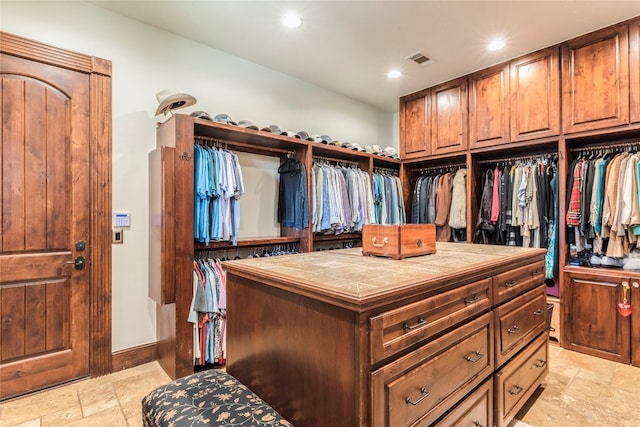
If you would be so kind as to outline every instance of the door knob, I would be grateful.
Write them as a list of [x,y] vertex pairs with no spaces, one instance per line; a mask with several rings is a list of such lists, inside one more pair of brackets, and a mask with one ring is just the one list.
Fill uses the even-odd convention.
[[84,256],[77,256],[73,261],[69,261],[64,263],[65,264],[73,264],[75,269],[77,270],[81,270],[85,269],[86,261]]

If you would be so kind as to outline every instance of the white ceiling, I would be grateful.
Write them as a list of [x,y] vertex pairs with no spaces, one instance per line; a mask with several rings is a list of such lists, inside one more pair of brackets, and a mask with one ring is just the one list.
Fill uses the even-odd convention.
[[[390,112],[398,111],[399,97],[574,37],[640,15],[640,0],[616,1],[553,0],[549,1],[474,1],[92,1],[96,5],[311,83]],[[281,17],[287,10],[301,14],[304,24],[294,31],[281,26]],[[495,37],[503,37],[508,45],[500,52],[488,52],[486,44]],[[404,58],[420,50],[433,61],[428,64],[418,65]],[[393,68],[401,70],[404,76],[392,81],[385,74]]]

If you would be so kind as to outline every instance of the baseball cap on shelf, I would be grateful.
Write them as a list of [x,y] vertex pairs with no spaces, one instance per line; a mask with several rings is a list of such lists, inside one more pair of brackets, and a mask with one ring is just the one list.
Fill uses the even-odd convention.
[[372,152],[375,154],[381,154],[383,150],[382,149],[379,145],[373,145],[372,148]]
[[350,148],[353,150],[355,150],[363,152],[366,150],[357,143],[353,143]]
[[237,126],[241,127],[255,130],[259,130],[258,126],[254,125],[251,121],[247,120],[240,120],[237,124]]
[[330,136],[326,135],[320,135],[321,142],[325,144],[328,144],[332,142],[333,140]]
[[396,151],[394,147],[389,146],[385,148],[382,153],[383,155],[391,157],[396,154]]
[[261,130],[263,131],[270,132],[276,134],[280,134],[278,135],[284,134],[284,130],[283,132],[278,125],[270,125],[270,126],[262,128]]
[[195,111],[191,113],[190,116],[198,118],[205,119],[210,121],[214,121],[213,120],[211,117],[207,112],[203,111]]
[[314,134],[309,137],[311,141],[318,143],[323,142],[322,139],[322,137],[318,134]]
[[214,116],[213,119],[214,122],[226,124],[236,125],[237,123],[233,121],[229,115],[222,113]]
[[281,134],[289,137],[300,138],[295,132],[291,131],[283,131]]
[[307,140],[312,140],[308,132],[304,131],[300,131],[296,134],[300,139]]
[[372,146],[370,145],[366,145],[364,148],[365,152],[370,153],[374,153],[374,150]]

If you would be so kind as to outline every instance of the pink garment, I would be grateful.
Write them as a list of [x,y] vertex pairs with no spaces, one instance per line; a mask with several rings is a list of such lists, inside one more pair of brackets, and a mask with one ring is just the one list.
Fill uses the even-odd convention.
[[491,223],[496,224],[499,218],[500,204],[500,171],[496,165],[494,172],[494,178],[492,198],[491,217]]

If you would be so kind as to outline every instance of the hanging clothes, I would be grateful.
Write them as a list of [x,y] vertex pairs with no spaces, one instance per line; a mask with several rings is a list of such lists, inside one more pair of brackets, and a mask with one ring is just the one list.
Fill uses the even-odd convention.
[[621,267],[634,248],[640,248],[640,209],[638,192],[640,175],[639,154],[631,151],[590,153],[579,157],[572,162],[570,169],[570,195],[567,202],[567,242],[572,245],[576,254],[571,260],[572,264],[597,266],[602,264],[608,266]]
[[207,244],[212,240],[224,240],[236,245],[240,226],[240,198],[245,192],[241,169],[237,155],[230,151],[194,144],[194,239],[199,242]]
[[[546,276],[550,279],[557,278],[559,273],[559,258],[557,244],[558,193],[557,188],[557,158],[553,156],[535,156],[514,162],[508,161],[502,166],[496,165],[488,167],[484,172],[482,178],[482,190],[474,240],[477,243],[530,247],[548,248],[546,263]],[[580,223],[579,215],[575,220]]]
[[218,260],[208,259],[193,261],[193,293],[190,311],[187,320],[193,324],[194,365],[217,364],[224,364],[226,351],[225,347],[226,305],[226,274]]
[[465,231],[466,227],[466,168],[462,168],[455,171],[432,171],[418,177],[414,186],[411,210],[412,215],[411,220],[413,224],[436,224],[436,236],[438,241],[466,241]]
[[373,193],[369,174],[356,167],[350,167],[331,165],[325,162],[314,162],[311,173],[312,213],[312,228],[314,233],[333,234],[341,234],[347,232],[361,231],[364,224],[374,223],[375,211]]
[[278,170],[280,176],[279,185],[279,192],[277,218],[280,224],[287,227],[294,227],[299,230],[309,227],[309,213],[307,189],[307,175],[305,166],[300,162],[288,156]]
[[374,190],[375,216],[374,223],[378,224],[397,225],[406,223],[406,215],[402,185],[399,177],[388,173],[374,172],[373,176]]

